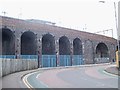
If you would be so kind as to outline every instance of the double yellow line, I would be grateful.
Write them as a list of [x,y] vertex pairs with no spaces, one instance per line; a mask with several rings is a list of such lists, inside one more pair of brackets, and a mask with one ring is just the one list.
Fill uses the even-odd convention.
[[24,76],[23,79],[22,79],[24,83],[27,87],[28,88],[31,90],[35,90],[33,86],[31,85],[30,84],[27,79],[28,79],[29,76],[38,72],[33,72],[35,73],[31,73]]

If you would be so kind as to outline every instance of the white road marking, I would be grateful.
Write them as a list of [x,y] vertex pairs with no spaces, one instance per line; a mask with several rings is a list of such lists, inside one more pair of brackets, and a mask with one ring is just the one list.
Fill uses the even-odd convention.
[[40,75],[39,73],[36,77],[38,79]]
[[[48,87],[48,85],[47,85],[41,81],[39,80],[40,83],[46,87]],[[41,73],[37,75],[36,78],[38,79],[41,74]]]

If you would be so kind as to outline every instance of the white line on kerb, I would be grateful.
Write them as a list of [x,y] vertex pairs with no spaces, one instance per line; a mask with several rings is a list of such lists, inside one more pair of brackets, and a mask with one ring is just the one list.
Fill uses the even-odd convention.
[[112,76],[117,77],[119,76],[117,75],[115,75],[107,72],[103,70],[103,73],[105,73]]

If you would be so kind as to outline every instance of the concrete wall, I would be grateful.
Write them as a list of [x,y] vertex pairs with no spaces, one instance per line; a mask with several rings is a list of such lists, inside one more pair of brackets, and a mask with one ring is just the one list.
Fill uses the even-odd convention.
[[21,59],[23,60],[19,59],[0,59],[1,62],[2,60],[2,76],[3,76],[16,72],[25,70],[29,70],[38,68],[38,61],[34,59],[28,60],[30,59]]

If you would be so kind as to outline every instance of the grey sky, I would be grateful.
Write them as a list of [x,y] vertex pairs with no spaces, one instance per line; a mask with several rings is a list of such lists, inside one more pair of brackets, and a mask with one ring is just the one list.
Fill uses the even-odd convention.
[[[3,15],[3,11],[7,12],[6,15],[7,16],[23,19],[37,19],[51,21],[57,23],[56,25],[75,29],[83,31],[91,32],[95,32],[103,30],[112,29],[113,29],[114,33],[114,38],[117,38],[115,22],[114,5],[114,0],[106,0],[106,2],[104,3],[99,3],[99,0],[0,0],[0,14]],[[105,32],[106,35],[111,36],[112,36],[112,31],[110,30],[107,32]]]

